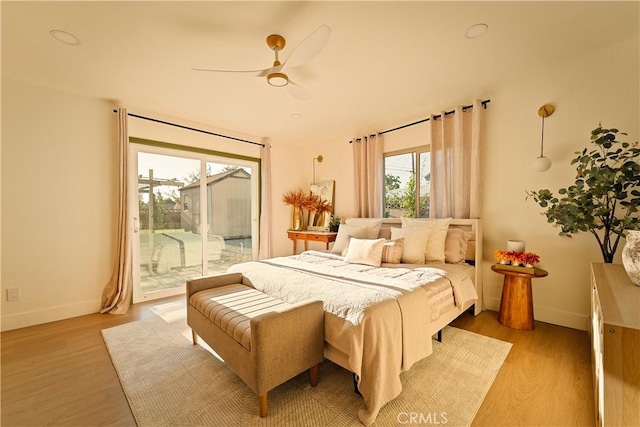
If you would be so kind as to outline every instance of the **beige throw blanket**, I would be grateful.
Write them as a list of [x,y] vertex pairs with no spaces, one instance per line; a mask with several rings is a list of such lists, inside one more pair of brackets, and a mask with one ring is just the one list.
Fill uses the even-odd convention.
[[[259,290],[290,303],[313,299],[323,301],[325,311],[346,320],[340,328],[325,328],[325,339],[328,343],[348,341],[349,368],[357,376],[359,389],[366,403],[366,409],[360,411],[359,416],[364,425],[369,425],[374,422],[382,406],[399,395],[401,391],[400,372],[408,370],[415,362],[432,353],[431,338],[428,334],[429,314],[428,296],[422,287],[438,280],[446,280],[444,271],[436,268],[422,267],[417,269],[395,268],[378,268],[357,264],[345,264],[342,257],[322,252],[308,251],[299,255],[271,259],[266,261],[237,264],[229,268],[229,272],[240,272]],[[460,288],[454,295],[469,295],[469,290],[463,285],[455,285]]]

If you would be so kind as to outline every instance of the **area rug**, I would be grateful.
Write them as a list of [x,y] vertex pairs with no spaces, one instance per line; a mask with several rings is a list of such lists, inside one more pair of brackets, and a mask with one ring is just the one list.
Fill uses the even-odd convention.
[[[259,418],[257,396],[208,348],[191,344],[191,332],[186,324],[184,303],[177,302],[155,306],[156,317],[103,330],[103,337],[138,426],[275,426],[361,426],[356,413],[365,405],[362,398],[354,393],[351,373],[327,360],[320,365],[318,386],[314,388],[309,385],[307,373],[303,373],[268,393],[268,417]],[[412,424],[445,424],[449,426],[468,426],[473,419],[510,349],[511,344],[452,327],[443,329],[443,343],[434,341],[433,354],[417,363],[407,372],[402,374],[403,391],[397,398],[384,406],[375,422],[377,426]]]

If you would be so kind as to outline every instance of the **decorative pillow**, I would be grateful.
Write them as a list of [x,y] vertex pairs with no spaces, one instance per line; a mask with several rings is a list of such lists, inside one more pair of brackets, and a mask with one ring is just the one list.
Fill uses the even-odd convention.
[[400,238],[396,240],[386,240],[383,248],[382,259],[382,263],[398,264],[401,262],[403,250],[404,242],[404,238]]
[[391,239],[391,228],[393,227],[381,227],[380,231],[379,232],[379,238],[384,238],[388,240]]
[[359,227],[351,225],[343,224],[339,228],[337,236],[332,248],[330,252],[333,254],[341,255],[343,256],[348,247],[348,241],[350,237],[362,238],[366,238],[367,233],[368,229],[365,227]]
[[391,228],[391,236],[392,240],[397,240],[404,237],[404,243],[401,258],[401,263],[418,264],[425,264],[425,251],[430,234],[432,230],[428,228]]
[[368,229],[367,234],[367,239],[377,239],[383,220],[382,218],[350,218],[345,220],[345,224],[361,227],[365,227]]
[[424,228],[431,229],[432,231],[426,246],[425,257],[425,262],[445,262],[445,241],[451,218],[443,219],[418,219],[402,217],[402,228]]
[[473,233],[465,231],[459,228],[449,228],[446,236],[445,245],[445,262],[454,264],[459,263],[464,263],[469,239],[473,236]]
[[378,267],[380,266],[383,252],[383,248],[385,243],[385,239],[377,239],[373,240],[369,239],[360,239],[352,237],[349,242],[348,249],[344,261],[348,263],[363,264]]
[[476,242],[475,233],[469,232],[465,232],[465,234],[468,238],[467,243],[465,250],[465,255],[464,257],[465,261],[470,261],[473,265],[473,261],[475,261],[476,253],[476,247],[475,249]]

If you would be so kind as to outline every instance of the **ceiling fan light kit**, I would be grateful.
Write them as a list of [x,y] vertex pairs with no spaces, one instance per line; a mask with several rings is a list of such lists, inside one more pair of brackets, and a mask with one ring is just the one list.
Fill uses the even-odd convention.
[[267,80],[270,85],[276,87],[282,87],[286,86],[289,82],[288,76],[282,73],[272,73],[267,76]]

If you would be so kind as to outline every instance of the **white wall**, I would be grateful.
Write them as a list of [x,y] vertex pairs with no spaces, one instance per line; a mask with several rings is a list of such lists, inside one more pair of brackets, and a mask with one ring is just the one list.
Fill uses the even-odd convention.
[[[2,331],[98,311],[102,289],[111,276],[114,250],[117,152],[115,142],[115,115],[109,113],[111,107],[108,102],[78,96],[21,83],[3,78],[2,83],[2,249]],[[6,302],[6,288],[20,288],[21,299],[15,302]]]
[[[530,199],[526,200],[526,191],[547,188],[554,191],[572,184],[575,178],[575,168],[569,164],[575,152],[590,145],[590,133],[601,121],[604,127],[615,127],[629,134],[627,141],[634,142],[640,138],[639,75],[639,39],[630,39],[580,57],[553,64],[543,64],[527,73],[475,94],[478,99],[491,99],[485,114],[485,133],[483,163],[484,287],[486,308],[498,311],[503,277],[490,271],[494,249],[505,249],[507,239],[525,240],[527,250],[541,255],[541,267],[549,271],[548,278],[533,280],[535,319],[578,329],[586,329],[590,306],[590,262],[603,262],[596,241],[592,234],[584,233],[568,238],[558,236],[558,230],[547,223],[541,208]],[[352,172],[350,148],[346,140],[323,145],[323,151],[332,153],[332,158],[326,161],[335,168],[324,179],[336,179],[337,210],[340,215],[353,212],[351,176]],[[429,122],[384,135],[386,152],[428,144]],[[554,163],[546,174],[532,171],[531,161],[539,155],[541,120],[537,113],[538,108],[548,102],[556,107],[555,113],[545,120],[545,153]],[[459,101],[466,104],[471,103],[474,97]],[[447,110],[456,104],[439,106]],[[615,261],[620,264],[620,250]],[[408,123],[420,118],[410,117]]]
[[[628,141],[638,141],[640,136],[639,79],[639,42],[636,38],[593,52],[588,55],[540,68],[495,88],[487,115],[487,149],[485,153],[484,184],[485,254],[490,255],[494,249],[503,248],[507,239],[512,238],[526,240],[528,250],[538,253],[542,258],[541,266],[549,271],[549,278],[534,280],[535,317],[540,320],[585,330],[590,306],[590,262],[603,262],[596,239],[588,233],[581,233],[570,239],[558,236],[558,230],[547,223],[540,207],[532,199],[526,200],[525,191],[547,188],[553,191],[574,184],[576,167],[569,164],[575,152],[590,146],[591,131],[601,122],[605,127],[616,127],[628,133]],[[537,109],[547,103],[555,104],[556,112],[545,121],[545,153],[553,162],[552,168],[544,173],[533,172],[530,166],[532,160],[539,155],[541,120],[537,115]],[[489,263],[485,263],[485,300],[488,306],[498,309],[501,289],[500,276],[489,271]],[[615,260],[620,263],[620,251]]]

